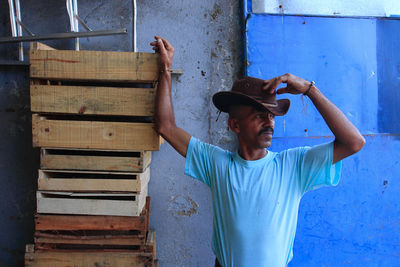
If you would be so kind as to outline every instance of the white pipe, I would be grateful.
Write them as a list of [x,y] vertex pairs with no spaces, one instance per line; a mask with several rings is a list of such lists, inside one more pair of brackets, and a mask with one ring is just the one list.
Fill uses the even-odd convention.
[[[16,15],[18,20],[21,21],[21,15],[20,4],[19,0],[15,0]],[[22,61],[24,60],[24,57],[23,44],[21,41],[19,44],[19,60]],[[18,36],[22,36],[22,28],[20,24],[19,23],[17,28],[18,34]]]
[[[76,20],[74,17],[75,12],[75,8],[74,8],[72,0],[66,0],[66,5],[70,21],[71,28],[71,32],[77,32],[77,28],[75,24],[75,20]],[[79,39],[77,38],[75,38],[75,50],[79,51]],[[75,1],[74,2],[75,4]]]
[[136,0],[132,0],[133,10],[133,20],[132,39],[132,46],[133,52],[137,52],[137,48],[136,39],[137,41],[136,34],[136,30],[137,24],[136,26],[137,11]]
[[75,31],[74,28],[73,14],[72,1],[70,0],[66,0],[66,4],[68,15],[69,15],[70,23],[71,32],[74,32]]
[[[73,0],[73,14],[74,28],[76,32],[79,32],[79,23],[77,18],[78,14],[78,7],[77,0]],[[79,38],[75,38],[75,50],[78,51],[79,51]]]
[[15,37],[17,36],[16,24],[15,17],[14,8],[14,4],[13,0],[8,0],[9,4],[10,18],[10,22],[11,26],[12,36]]

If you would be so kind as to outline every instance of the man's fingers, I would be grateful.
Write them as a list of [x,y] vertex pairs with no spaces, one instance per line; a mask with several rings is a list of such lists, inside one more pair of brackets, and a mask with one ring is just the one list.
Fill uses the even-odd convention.
[[273,85],[270,91],[271,94],[273,94],[276,89],[277,89],[281,82],[281,81],[280,77],[278,77],[273,80]]
[[281,76],[271,79],[264,82],[264,86],[263,89],[267,91],[268,91],[268,93],[272,94],[274,93],[276,89],[282,81],[281,80]]
[[158,49],[161,54],[165,54],[166,53],[166,49],[162,40],[162,38],[157,38],[156,36],[157,40],[157,45]]
[[287,74],[282,75],[281,74],[280,79],[282,83],[287,83],[288,79],[290,74],[288,72]]
[[159,36],[156,36],[157,39],[161,39],[166,49],[169,50],[173,49],[172,45],[165,39]]
[[282,94],[290,92],[289,91],[287,87],[282,87],[284,88],[280,88],[277,90],[277,94]]

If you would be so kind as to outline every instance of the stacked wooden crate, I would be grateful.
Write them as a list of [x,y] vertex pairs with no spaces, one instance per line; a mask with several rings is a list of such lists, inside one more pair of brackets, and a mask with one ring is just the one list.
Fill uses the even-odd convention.
[[158,150],[163,140],[155,131],[152,121],[154,110],[155,87],[158,76],[157,55],[148,53],[76,51],[55,50],[39,43],[31,44],[30,58],[31,98],[33,147],[41,147],[40,166],[38,173],[37,209],[35,224],[34,245],[26,245],[25,266],[50,266],[54,267],[77,266],[156,266],[155,231],[149,231],[150,198],[146,196],[150,173],[151,151]]

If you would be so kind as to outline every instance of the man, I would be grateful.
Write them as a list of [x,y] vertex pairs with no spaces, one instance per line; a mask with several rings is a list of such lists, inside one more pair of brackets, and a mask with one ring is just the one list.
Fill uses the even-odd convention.
[[[156,97],[155,119],[157,130],[182,156],[186,157],[185,174],[202,181],[210,187],[213,203],[213,230],[212,249],[216,256],[216,266],[269,266],[273,267],[286,266],[291,259],[299,204],[302,195],[308,191],[324,185],[336,185],[339,180],[342,159],[355,153],[363,147],[365,141],[359,132],[340,110],[323,95],[313,83],[290,74],[286,74],[266,81],[249,77],[235,81],[231,91],[217,93],[213,97],[213,102],[220,111],[229,113],[228,126],[237,136],[239,144],[238,152],[232,153],[201,142],[176,126],[171,101],[171,76],[170,72],[174,51],[173,47],[163,38],[157,36],[151,44],[159,56],[160,77]],[[276,153],[267,150],[271,143],[275,123],[274,116],[284,115],[288,110],[290,103],[287,99],[276,100],[276,94],[303,94],[309,97],[335,136],[334,142],[311,147],[301,147]],[[276,90],[280,83],[285,83],[287,87]]]

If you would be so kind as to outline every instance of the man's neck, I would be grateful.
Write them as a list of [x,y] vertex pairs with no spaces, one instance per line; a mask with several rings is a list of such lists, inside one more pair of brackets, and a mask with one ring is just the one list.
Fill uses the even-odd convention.
[[238,153],[243,159],[250,161],[252,161],[260,159],[266,156],[268,152],[265,148],[259,148],[255,149],[253,148],[251,149],[245,146],[240,146]]

